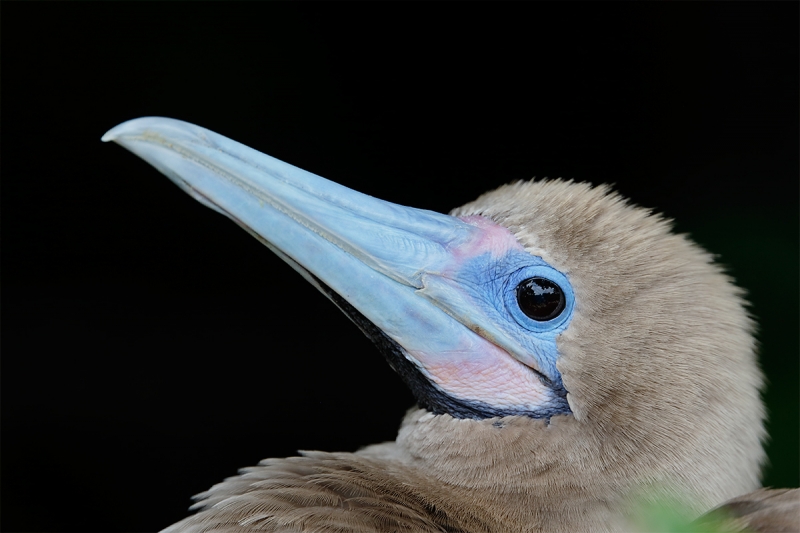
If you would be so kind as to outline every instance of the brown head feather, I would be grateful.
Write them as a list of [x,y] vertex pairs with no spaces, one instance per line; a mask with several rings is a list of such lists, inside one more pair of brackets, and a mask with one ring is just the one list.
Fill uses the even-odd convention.
[[515,183],[486,194],[451,213],[458,216],[481,214],[510,229],[527,250],[569,276],[577,301],[572,323],[558,339],[559,364],[573,414],[545,420],[517,417],[482,420],[459,419],[412,409],[404,420],[396,442],[368,447],[356,454],[308,453],[305,457],[266,461],[200,495],[202,511],[175,526],[173,530],[209,531],[610,531],[624,528],[630,498],[646,494],[678,500],[695,516],[730,498],[757,488],[763,461],[764,409],[758,394],[764,380],[756,363],[753,325],[744,308],[742,293],[713,261],[712,257],[684,236],[673,234],[667,219],[630,204],[604,186],[549,181]]

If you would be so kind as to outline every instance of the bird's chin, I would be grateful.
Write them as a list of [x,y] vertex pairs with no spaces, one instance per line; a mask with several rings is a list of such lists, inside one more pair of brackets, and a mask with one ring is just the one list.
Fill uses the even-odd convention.
[[[480,415],[472,418],[487,418],[509,416],[527,416],[533,418],[547,418],[568,412],[569,408],[565,398],[567,391],[561,391],[530,368],[522,364],[504,350],[485,340],[482,349],[475,354],[450,358],[436,358],[430,363],[424,366],[423,372],[431,383],[462,404],[470,404]],[[416,354],[410,353],[411,357],[416,359]]]

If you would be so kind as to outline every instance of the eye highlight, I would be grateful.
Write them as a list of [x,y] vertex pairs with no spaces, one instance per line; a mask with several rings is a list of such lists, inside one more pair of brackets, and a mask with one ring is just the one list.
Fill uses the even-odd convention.
[[530,319],[541,322],[552,320],[561,314],[566,306],[566,298],[562,289],[555,283],[543,277],[531,277],[519,283],[516,289],[516,297],[519,308]]
[[567,276],[544,262],[540,257],[521,253],[516,262],[509,261],[505,269],[508,273],[497,287],[501,292],[506,314],[522,329],[534,335],[528,338],[540,340],[550,339],[561,333],[568,325],[575,309],[575,295],[570,281]]

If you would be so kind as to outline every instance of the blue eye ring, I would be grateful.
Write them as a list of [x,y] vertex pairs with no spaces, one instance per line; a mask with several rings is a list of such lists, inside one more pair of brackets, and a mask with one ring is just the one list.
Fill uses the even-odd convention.
[[[574,306],[574,295],[571,285],[566,277],[556,270],[546,265],[535,265],[522,268],[514,272],[507,278],[504,289],[504,299],[507,310],[518,324],[528,330],[536,332],[549,332],[558,333],[564,329],[571,318]],[[520,295],[521,291],[536,300],[537,296],[547,295],[537,301],[526,302],[534,306],[524,310],[525,304],[520,305]],[[534,309],[538,304],[539,310]]]

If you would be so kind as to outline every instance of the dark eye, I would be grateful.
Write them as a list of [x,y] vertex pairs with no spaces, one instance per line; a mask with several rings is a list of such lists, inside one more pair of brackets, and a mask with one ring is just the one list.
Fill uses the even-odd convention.
[[565,308],[566,300],[564,293],[558,285],[547,279],[539,277],[534,277],[522,281],[516,288],[517,303],[524,314],[535,321],[548,321],[560,315]]

